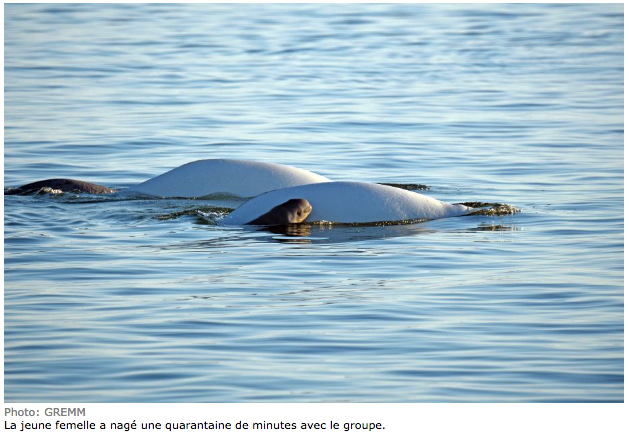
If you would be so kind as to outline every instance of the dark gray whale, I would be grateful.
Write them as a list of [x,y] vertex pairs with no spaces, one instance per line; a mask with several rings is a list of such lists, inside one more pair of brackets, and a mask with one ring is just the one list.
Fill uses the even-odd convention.
[[65,192],[78,192],[94,194],[108,194],[118,192],[116,190],[103,186],[83,181],[71,179],[48,179],[27,184],[10,190],[5,192],[5,195],[27,195],[32,194],[49,189],[54,190],[59,190]]

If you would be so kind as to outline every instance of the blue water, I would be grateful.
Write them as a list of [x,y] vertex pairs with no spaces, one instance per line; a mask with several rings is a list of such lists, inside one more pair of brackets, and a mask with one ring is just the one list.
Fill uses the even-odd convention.
[[452,218],[411,225],[378,227],[313,227],[302,237],[261,230],[220,227],[191,214],[160,221],[161,215],[209,205],[207,200],[117,199],[83,196],[5,196],[4,201],[4,401],[43,402],[245,402],[624,401],[623,192],[623,5],[333,5],[5,5],[5,188],[45,178],[72,177],[118,188],[130,186],[192,160],[208,158],[254,159],[301,167],[337,180],[426,184],[424,193],[449,202],[478,201],[510,203],[523,211],[513,216]]

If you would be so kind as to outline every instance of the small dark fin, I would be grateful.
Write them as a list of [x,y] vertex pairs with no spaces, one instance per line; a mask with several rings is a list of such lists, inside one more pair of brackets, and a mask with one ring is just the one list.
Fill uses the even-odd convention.
[[15,189],[11,189],[8,194],[15,194],[26,195],[36,193],[45,188],[49,188],[55,190],[60,190],[64,192],[80,192],[94,194],[107,194],[117,192],[116,190],[106,187],[83,181],[71,179],[48,179],[27,184]]
[[472,212],[464,215],[475,216],[497,216],[512,215],[522,211],[513,205],[497,203],[479,202],[462,202],[461,205],[467,206],[476,210]]
[[420,184],[416,184],[408,183],[410,184],[398,183],[378,183],[381,185],[389,186],[397,188],[409,190],[409,191],[416,190],[430,190],[430,187],[425,185]]

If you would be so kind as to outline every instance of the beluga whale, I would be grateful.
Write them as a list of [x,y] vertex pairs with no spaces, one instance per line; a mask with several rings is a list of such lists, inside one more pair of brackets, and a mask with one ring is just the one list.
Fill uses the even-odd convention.
[[208,159],[190,162],[144,182],[119,191],[100,185],[73,179],[49,179],[35,182],[5,191],[6,195],[25,195],[40,192],[79,192],[94,194],[118,193],[122,195],[136,194],[167,198],[196,198],[218,196],[225,196],[241,198],[250,198],[268,191],[294,186],[331,181],[324,177],[306,170],[290,166],[255,161],[226,159]]
[[413,222],[465,215],[478,210],[462,204],[451,204],[405,189],[373,183],[334,181],[309,171],[289,166],[254,161],[225,159],[208,159],[188,163],[137,185],[119,191],[99,185],[71,179],[49,179],[31,183],[5,192],[5,194],[31,194],[35,192],[63,192],[72,191],[96,194],[108,194],[116,192],[123,195],[132,195],[136,194],[167,198],[250,198],[221,220],[223,225],[270,225],[297,224],[305,222],[324,222],[345,224],[392,223]]
[[205,197],[213,195],[227,195],[242,198],[254,197],[265,192],[288,187],[314,183],[326,182],[331,180],[306,170],[290,166],[247,160],[217,159],[208,159],[188,163],[137,185],[124,189],[121,193],[136,193],[161,197]]
[[238,225],[249,224],[267,212],[289,200],[300,199],[306,200],[312,208],[307,218],[309,222],[325,222],[346,224],[420,221],[465,215],[476,210],[464,205],[446,203],[425,195],[398,188],[373,183],[351,182],[335,182],[331,181],[279,189],[262,194],[245,202],[224,218],[223,223],[227,225]]

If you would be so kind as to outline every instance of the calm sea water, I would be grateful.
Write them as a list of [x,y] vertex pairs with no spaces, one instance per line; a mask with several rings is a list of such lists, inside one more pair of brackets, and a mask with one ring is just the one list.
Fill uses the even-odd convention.
[[516,204],[523,212],[509,217],[461,217],[404,226],[312,228],[306,237],[290,237],[269,231],[215,226],[192,214],[162,221],[158,216],[206,205],[211,201],[33,196],[4,198],[4,401],[166,402],[175,401],[417,402],[448,401],[624,401],[623,278],[623,5],[329,5],[5,5],[5,188],[44,178],[73,177],[123,189],[192,160],[211,158],[253,159],[302,167],[333,179],[427,184],[427,194],[452,203],[475,200]]

